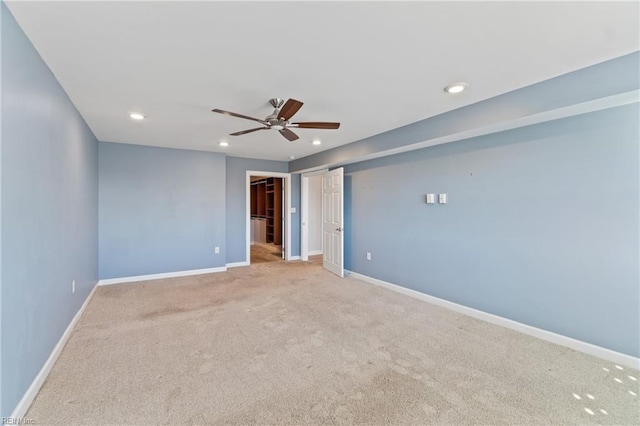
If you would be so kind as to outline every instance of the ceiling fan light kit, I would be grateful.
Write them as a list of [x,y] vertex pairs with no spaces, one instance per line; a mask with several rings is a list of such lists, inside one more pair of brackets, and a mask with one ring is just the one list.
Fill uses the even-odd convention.
[[229,134],[232,136],[237,136],[261,130],[268,130],[272,129],[277,130],[289,141],[294,141],[300,138],[289,128],[337,129],[338,129],[341,123],[331,122],[306,122],[290,123],[289,121],[298,111],[304,104],[296,99],[290,99],[285,102],[279,98],[273,98],[268,101],[274,107],[274,111],[263,120],[224,110],[218,109],[213,109],[212,111],[220,114],[256,121],[264,126],[241,131]]

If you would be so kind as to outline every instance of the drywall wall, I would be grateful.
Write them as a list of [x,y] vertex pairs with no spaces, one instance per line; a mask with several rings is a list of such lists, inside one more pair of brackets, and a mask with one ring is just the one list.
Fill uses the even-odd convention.
[[309,208],[307,225],[308,227],[308,248],[309,252],[322,252],[322,176],[319,175],[308,177],[308,210]]
[[[1,297],[2,383],[1,418],[10,415],[42,367],[60,338],[98,279],[98,228],[97,193],[98,143],[56,79],[3,4],[1,32],[2,48],[2,114],[1,201],[2,244]],[[76,291],[72,294],[72,280]]]
[[286,162],[263,160],[259,160],[236,157],[226,157],[226,210],[227,224],[226,229],[227,263],[247,262],[246,255],[246,174],[247,170],[286,173],[288,165]]
[[[347,269],[444,299],[633,356],[640,357],[639,230],[639,106],[635,104],[624,106],[347,166],[345,181],[346,240],[345,261]],[[448,204],[425,204],[426,193],[448,193]],[[372,261],[366,261],[366,251],[372,252]]]
[[[225,155],[216,153],[152,147],[115,143],[99,142],[99,277],[105,279],[221,267],[225,267]],[[220,247],[220,254],[213,252],[216,246]]]

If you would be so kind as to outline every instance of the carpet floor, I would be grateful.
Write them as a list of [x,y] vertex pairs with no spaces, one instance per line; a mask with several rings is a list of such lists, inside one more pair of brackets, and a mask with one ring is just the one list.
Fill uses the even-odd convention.
[[566,348],[487,323],[350,278],[341,280],[310,262],[269,262],[207,275],[99,287],[26,416],[39,424],[506,424],[640,424],[638,372]]

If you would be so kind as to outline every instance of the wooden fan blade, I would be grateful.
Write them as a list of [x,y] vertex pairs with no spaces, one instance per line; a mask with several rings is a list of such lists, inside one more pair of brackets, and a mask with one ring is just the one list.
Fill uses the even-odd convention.
[[278,118],[279,119],[289,120],[303,105],[303,103],[294,99],[289,99],[283,106],[280,111]]
[[294,141],[300,138],[295,134],[295,133],[290,130],[286,128],[284,128],[279,131],[282,135],[290,141]]
[[246,119],[256,121],[266,125],[267,124],[264,120],[252,117],[251,117],[236,113],[219,109],[213,109],[212,112],[214,112],[229,116],[231,116]]
[[249,133],[260,130],[265,130],[270,129],[267,127],[258,127],[260,128],[255,128],[242,131],[234,132],[236,133],[232,133],[229,135],[236,136],[237,136]]
[[299,123],[292,123],[292,125],[294,125],[298,127],[299,128],[304,128],[327,129],[337,129],[340,127],[340,123],[334,122],[303,122]]

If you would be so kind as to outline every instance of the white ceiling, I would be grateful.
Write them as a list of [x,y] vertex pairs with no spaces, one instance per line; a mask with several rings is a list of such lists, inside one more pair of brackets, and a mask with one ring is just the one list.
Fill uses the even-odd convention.
[[[289,161],[290,156],[300,157],[342,145],[571,71],[639,50],[639,2],[614,3],[602,2],[406,2],[278,2],[11,2],[7,5],[99,140],[220,152],[236,156]],[[272,112],[267,100],[273,97],[294,98],[306,103],[291,121],[341,121],[340,130],[298,129],[299,141],[289,142],[274,130],[233,137],[228,133],[260,126],[254,122],[212,113],[210,109],[219,108],[261,118]],[[468,90],[456,96],[443,93],[444,86],[457,80],[469,82]],[[127,116],[131,111],[143,112],[148,118],[138,123]],[[318,147],[310,143],[316,137],[324,143]],[[231,145],[225,149],[218,145],[224,139]]]

